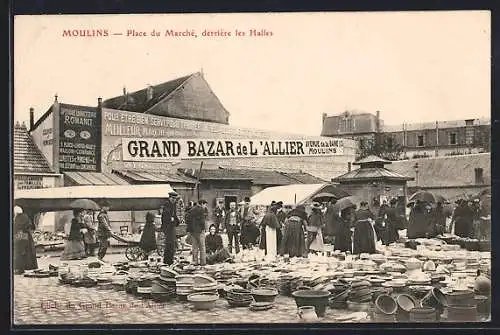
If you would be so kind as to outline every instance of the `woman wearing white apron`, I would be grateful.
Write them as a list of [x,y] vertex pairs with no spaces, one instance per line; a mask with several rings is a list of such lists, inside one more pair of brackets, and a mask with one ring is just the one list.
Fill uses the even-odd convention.
[[277,254],[277,234],[276,230],[279,226],[278,220],[276,216],[276,207],[272,204],[268,212],[263,218],[261,224],[263,228],[264,236],[261,236],[261,243],[260,248],[265,250],[266,258],[268,261],[272,261],[276,260]]

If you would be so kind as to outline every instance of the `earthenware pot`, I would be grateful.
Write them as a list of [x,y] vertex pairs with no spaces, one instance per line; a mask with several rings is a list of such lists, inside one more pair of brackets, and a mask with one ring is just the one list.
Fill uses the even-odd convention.
[[330,297],[331,293],[328,291],[301,290],[291,293],[295,300],[297,307],[308,306],[314,306],[316,313],[319,317],[324,317],[327,304],[328,306],[328,298]]

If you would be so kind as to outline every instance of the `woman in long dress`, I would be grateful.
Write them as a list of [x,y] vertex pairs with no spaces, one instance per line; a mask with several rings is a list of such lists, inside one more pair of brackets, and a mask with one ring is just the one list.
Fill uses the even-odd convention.
[[307,256],[305,237],[305,232],[307,220],[307,215],[304,206],[300,205],[288,213],[285,220],[283,238],[280,250],[280,255],[288,254],[291,257],[303,257]]
[[27,215],[23,213],[21,207],[16,207],[15,211],[17,214],[14,219],[13,234],[14,232],[14,270],[16,274],[22,274],[26,270],[30,270],[37,269],[38,267],[34,242],[32,235],[32,232],[35,228],[33,224]]
[[341,211],[339,218],[339,223],[334,244],[334,250],[338,250],[342,252],[348,252],[346,251],[352,252],[352,235],[351,228],[353,217],[354,207],[350,207]]
[[271,261],[275,260],[277,255],[277,230],[279,226],[278,220],[276,216],[276,208],[273,204],[269,210],[263,218],[261,224],[265,232],[262,242],[260,247],[265,249],[265,254],[267,259]]
[[371,254],[376,252],[376,238],[374,229],[372,223],[374,220],[374,215],[368,208],[368,202],[362,202],[360,208],[356,213],[356,222],[354,226],[353,241],[353,254],[367,253]]
[[156,240],[156,227],[154,222],[155,220],[155,214],[148,212],[146,215],[146,220],[145,224],[140,240],[139,244],[140,248],[144,251],[144,258],[147,259],[149,255],[153,250],[157,249]]
[[83,235],[85,227],[83,220],[83,209],[74,209],[73,212],[74,217],[72,218],[71,223],[70,231],[61,260],[74,260],[81,259],[86,257],[84,243],[84,239]]
[[312,212],[310,216],[309,216],[307,229],[308,233],[308,243],[307,248],[309,252],[324,252],[324,246],[322,230],[324,226],[324,220],[322,212],[322,208],[319,203],[315,202],[312,207]]

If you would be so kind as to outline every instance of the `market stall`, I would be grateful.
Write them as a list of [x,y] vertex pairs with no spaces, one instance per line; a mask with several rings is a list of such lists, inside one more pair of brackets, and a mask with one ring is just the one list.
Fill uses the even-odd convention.
[[69,210],[73,201],[79,199],[89,199],[98,203],[105,198],[109,202],[112,211],[143,210],[158,209],[168,196],[168,193],[174,191],[169,184],[155,184],[153,185],[109,185],[87,186],[61,187],[53,188],[22,190],[16,191],[14,197],[14,204],[23,208],[23,210],[31,212],[45,212]]

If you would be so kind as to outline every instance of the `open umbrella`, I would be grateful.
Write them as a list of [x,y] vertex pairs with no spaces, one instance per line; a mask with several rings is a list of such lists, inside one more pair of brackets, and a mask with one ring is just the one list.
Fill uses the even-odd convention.
[[92,210],[96,211],[100,209],[99,205],[95,202],[93,200],[87,199],[79,199],[70,203],[70,207],[73,209],[77,209]]
[[323,192],[318,194],[313,197],[313,200],[316,201],[320,202],[329,201],[332,199],[336,199],[340,198],[331,193],[325,192]]
[[348,196],[350,197],[345,197],[338,200],[333,206],[333,210],[336,212],[338,212],[350,207],[355,207],[357,203],[358,202],[356,198],[352,196]]
[[409,198],[409,202],[414,202],[417,200],[424,201],[422,202],[435,203],[440,202],[444,204],[446,200],[443,196],[432,193],[434,192],[424,191],[419,191],[415,193]]

